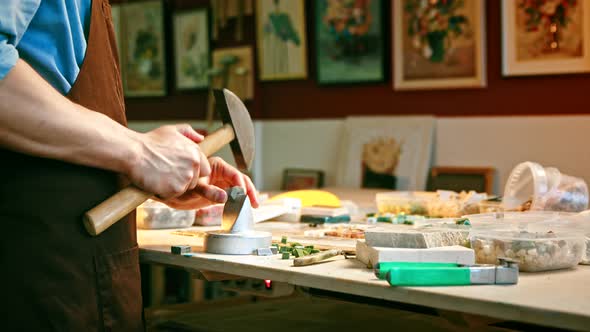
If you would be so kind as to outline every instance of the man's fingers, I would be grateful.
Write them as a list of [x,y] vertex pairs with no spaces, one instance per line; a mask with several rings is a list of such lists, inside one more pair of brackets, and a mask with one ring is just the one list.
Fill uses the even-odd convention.
[[249,198],[250,198],[251,204],[254,208],[258,208],[259,207],[259,203],[257,193],[255,187],[253,183],[249,177],[245,175],[243,175],[244,180],[246,184],[246,191]]
[[176,125],[177,130],[183,135],[191,140],[196,143],[200,143],[204,140],[204,136],[196,132],[190,125],[186,124],[179,124],[181,125]]
[[216,179],[224,181],[230,184],[230,186],[238,186],[242,188],[247,191],[246,184],[243,178],[243,174],[238,170],[226,162],[222,159],[218,157],[213,157],[208,159],[214,171]]
[[208,159],[207,158],[204,153],[202,153],[199,149],[200,155],[200,164],[199,177],[206,177],[210,175],[212,171],[211,166]]
[[199,184],[195,187],[195,191],[200,195],[210,201],[214,203],[225,203],[227,199],[227,193],[222,189],[216,186],[208,184],[203,181],[199,181]]

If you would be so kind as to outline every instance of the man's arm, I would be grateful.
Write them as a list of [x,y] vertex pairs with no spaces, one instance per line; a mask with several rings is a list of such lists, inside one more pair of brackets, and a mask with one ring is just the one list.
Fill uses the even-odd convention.
[[204,138],[187,125],[165,126],[145,134],[138,133],[128,129],[104,115],[85,108],[70,101],[58,92],[24,61],[19,59],[16,64],[0,82],[0,146],[12,150],[27,154],[110,170],[127,175],[137,186],[165,198],[176,197],[196,187],[199,177],[210,175],[210,166],[197,145]]
[[64,97],[45,81],[24,60],[18,60],[17,64],[0,83],[0,145],[10,149],[32,155],[62,160],[78,164],[97,167],[127,174],[130,170],[132,161],[137,158],[138,147],[140,140],[139,134],[124,127],[102,114],[87,109],[70,101]]

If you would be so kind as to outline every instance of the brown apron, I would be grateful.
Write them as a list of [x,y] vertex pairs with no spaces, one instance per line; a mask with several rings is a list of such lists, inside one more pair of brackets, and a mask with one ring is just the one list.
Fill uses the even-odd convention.
[[[118,188],[117,175],[111,172],[47,159],[33,157],[0,149],[0,229],[2,238],[0,246],[0,264],[3,270],[0,274],[1,300],[6,308],[0,311],[0,329],[31,331],[132,331],[143,330],[138,252],[134,220],[120,221],[96,238],[89,236],[83,227],[82,218],[83,213],[116,192]],[[107,0],[93,0],[87,51],[80,73],[68,97],[73,101],[95,111],[100,112],[125,125],[124,104],[110,9]]]

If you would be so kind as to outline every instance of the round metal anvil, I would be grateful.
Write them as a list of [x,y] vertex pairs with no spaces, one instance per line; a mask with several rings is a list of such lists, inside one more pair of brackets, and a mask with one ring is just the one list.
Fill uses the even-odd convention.
[[208,232],[204,242],[205,252],[217,254],[240,255],[249,255],[259,248],[267,248],[271,246],[272,238],[272,234],[268,232],[254,231],[250,231],[238,233],[228,233],[225,231],[221,230]]

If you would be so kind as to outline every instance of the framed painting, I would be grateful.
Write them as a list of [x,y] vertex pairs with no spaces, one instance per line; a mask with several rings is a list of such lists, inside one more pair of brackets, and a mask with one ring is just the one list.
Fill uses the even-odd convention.
[[320,84],[360,83],[379,82],[385,81],[384,62],[384,44],[382,12],[382,0],[361,0],[357,1],[341,0],[315,0],[315,39],[316,51],[317,79]]
[[113,26],[117,49],[118,61],[120,67],[119,69],[121,77],[122,82],[124,87],[125,81],[125,73],[123,69],[122,63],[123,59],[122,50],[121,36],[122,30],[121,23],[122,25],[121,18],[121,9],[123,5],[119,4],[111,4],[111,14]]
[[425,190],[430,163],[435,122],[433,117],[427,116],[412,117],[406,116],[390,116],[388,117],[350,117],[345,120],[344,129],[338,160],[337,181],[338,186],[358,188],[383,188],[401,190]]
[[111,7],[111,14],[114,32],[116,41],[119,60],[120,62],[121,60],[121,29],[120,31],[121,25],[121,9],[122,5],[118,4],[112,4]]
[[257,17],[256,21],[259,69],[259,77],[260,81],[277,80],[300,79],[307,79],[307,54],[305,20],[305,5],[304,0],[257,0]]
[[211,83],[214,88],[226,88],[232,91],[242,100],[252,100],[254,97],[254,73],[253,52],[252,47],[248,46],[240,47],[217,49],[213,51],[213,74]]
[[206,88],[209,84],[209,80],[208,71],[210,67],[210,51],[208,15],[208,10],[205,8],[195,10],[175,13],[173,17],[174,32],[175,62],[175,73],[176,89],[181,90]]
[[285,190],[289,191],[294,190],[313,189],[322,188],[324,184],[324,172],[320,170],[298,169],[288,168],[283,171],[283,178],[282,183],[281,190]]
[[126,96],[162,96],[166,94],[166,69],[163,21],[163,7],[161,1],[145,1],[125,4],[122,8],[121,17],[121,30],[121,50],[123,71],[125,75],[124,88]]
[[484,0],[434,0],[430,1],[412,0],[394,0],[393,13],[393,38],[394,90],[419,89],[473,88],[485,87],[486,83],[485,62],[485,27]]
[[590,72],[590,0],[554,0],[550,1],[534,0],[502,0],[502,9],[503,75],[510,76]]

